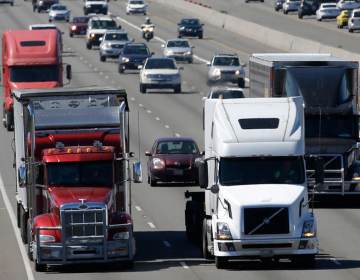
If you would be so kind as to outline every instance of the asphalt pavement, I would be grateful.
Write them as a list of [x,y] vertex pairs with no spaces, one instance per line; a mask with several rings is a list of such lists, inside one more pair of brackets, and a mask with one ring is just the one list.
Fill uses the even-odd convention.
[[[140,156],[144,170],[144,184],[133,184],[133,213],[138,252],[134,269],[125,271],[121,266],[110,266],[90,265],[62,268],[55,267],[44,273],[26,272],[28,261],[24,261],[14,233],[6,205],[0,199],[0,280],[11,279],[26,279],[27,275],[36,279],[140,279],[187,279],[191,280],[240,279],[258,280],[267,279],[316,279],[321,280],[342,279],[347,280],[360,279],[360,246],[358,240],[360,229],[360,212],[356,205],[340,204],[340,208],[324,207],[315,210],[318,220],[321,253],[317,258],[317,265],[315,269],[302,270],[294,268],[289,262],[283,261],[277,264],[264,264],[256,261],[234,262],[231,268],[224,270],[217,270],[212,262],[203,260],[199,248],[186,240],[184,222],[185,190],[198,188],[183,186],[168,186],[150,187],[146,182],[146,159],[143,153],[150,148],[157,137],[175,135],[192,136],[203,149],[202,114],[202,97],[207,94],[206,78],[207,68],[205,61],[209,60],[215,52],[237,52],[245,63],[252,52],[278,51],[269,47],[210,26],[205,26],[205,36],[203,40],[191,39],[191,43],[195,46],[194,52],[200,58],[193,64],[184,64],[183,79],[183,93],[177,94],[163,90],[140,94],[139,89],[139,79],[137,71],[118,74],[116,61],[100,62],[98,50],[86,50],[84,37],[69,38],[67,23],[56,23],[64,32],[64,60],[73,66],[73,79],[70,86],[107,85],[121,87],[127,90],[131,113],[131,149],[139,157],[138,142],[140,140]],[[155,33],[158,38],[151,41],[147,46],[158,55],[162,55],[161,40],[176,38],[176,22],[185,15],[171,10],[168,7],[150,3],[149,14],[156,25]],[[26,28],[30,24],[47,22],[47,13],[32,13],[30,1],[24,2],[19,0],[14,7],[0,5],[0,30]],[[0,163],[0,172],[6,194],[11,203],[11,211],[15,212],[15,179],[12,164],[12,156],[11,142],[13,134],[0,127],[0,140],[2,144]],[[136,41],[142,41],[140,31],[136,28],[145,20],[143,15],[126,16],[124,1],[110,1],[110,11]],[[64,0],[74,16],[82,14],[82,1]],[[140,123],[140,138],[137,130],[138,116]]]

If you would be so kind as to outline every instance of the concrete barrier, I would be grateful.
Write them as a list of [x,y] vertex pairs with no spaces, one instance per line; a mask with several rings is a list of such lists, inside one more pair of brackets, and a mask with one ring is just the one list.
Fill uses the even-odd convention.
[[360,55],[346,50],[322,44],[319,42],[299,37],[263,26],[258,24],[216,11],[208,7],[204,7],[184,0],[152,0],[150,1],[169,6],[175,9],[198,18],[205,23],[215,26],[262,43],[263,44],[288,52],[320,52],[331,53],[336,56],[346,59],[360,61]]

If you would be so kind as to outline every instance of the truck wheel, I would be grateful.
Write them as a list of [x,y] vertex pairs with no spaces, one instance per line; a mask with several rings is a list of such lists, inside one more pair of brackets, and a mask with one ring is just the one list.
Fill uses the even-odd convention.
[[144,84],[140,84],[140,92],[142,93],[146,93],[146,89],[147,90],[145,85]]
[[40,13],[41,11],[41,9],[39,8],[37,8],[37,12]]
[[104,56],[100,56],[100,61],[105,62],[106,61],[106,57]]
[[37,261],[34,262],[35,270],[37,272],[45,272],[47,269],[47,265],[45,264],[41,264],[37,263]]
[[238,84],[239,88],[245,88],[245,82],[244,78],[240,78],[238,81]]
[[5,112],[5,124],[4,126],[6,127],[7,131],[13,131],[14,127],[13,114],[12,112]]
[[20,206],[20,232],[22,240],[24,244],[27,244],[27,219],[27,214],[22,206]]
[[181,93],[181,85],[177,85],[176,87],[175,85],[174,92],[177,93]]
[[86,44],[86,48],[90,50],[91,48],[92,50],[92,46],[91,42],[87,42]]
[[228,258],[226,257],[221,257],[215,256],[215,264],[217,269],[223,269],[227,267],[228,263]]
[[203,33],[199,34],[198,38],[201,39],[203,39]]
[[208,249],[208,243],[207,226],[207,221],[205,218],[203,221],[202,238],[202,249],[203,257],[206,259],[211,259],[213,255],[212,254]]
[[32,243],[31,228],[29,220],[28,219],[27,228],[27,241],[28,239],[27,246],[27,254],[30,261],[33,261]]
[[197,243],[201,241],[202,233],[202,226],[203,214],[203,210],[199,202],[193,201],[187,201],[186,204],[185,213],[185,217],[186,235],[188,240],[192,242]]
[[20,211],[21,205],[20,203],[17,203],[17,227],[20,228],[21,224],[21,215]]
[[299,13],[298,16],[299,19],[303,19],[303,17],[302,13]]

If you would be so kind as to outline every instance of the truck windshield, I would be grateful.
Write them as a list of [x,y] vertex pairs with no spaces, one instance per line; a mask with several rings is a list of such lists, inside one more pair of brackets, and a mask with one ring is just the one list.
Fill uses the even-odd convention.
[[95,162],[77,162],[55,163],[49,163],[47,166],[47,179],[49,185],[86,187],[87,186],[113,186],[113,170],[112,161],[97,161]]
[[220,184],[224,186],[239,185],[264,184],[303,184],[305,181],[305,177],[304,162],[302,157],[251,157],[247,158],[223,158],[220,160],[219,171],[219,178]]
[[13,82],[38,82],[59,81],[59,70],[58,65],[39,65],[37,66],[16,66],[10,67],[10,80]]

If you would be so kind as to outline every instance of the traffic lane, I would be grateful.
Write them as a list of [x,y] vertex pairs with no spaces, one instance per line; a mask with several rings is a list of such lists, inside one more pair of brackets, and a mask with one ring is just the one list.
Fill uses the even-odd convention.
[[[335,24],[331,28],[321,23],[311,20],[306,17],[302,20],[298,19],[296,12],[285,15],[279,12],[275,12],[271,4],[262,3],[252,2],[248,3],[240,2],[236,0],[223,1],[209,0],[201,0],[200,2],[210,5],[214,9],[218,11],[223,11],[230,15],[268,27],[277,30],[300,37],[320,42],[326,45],[337,47],[341,46],[345,50],[356,52],[360,52],[360,47],[358,43],[358,34],[350,34],[337,29]],[[274,3],[271,0],[270,3]]]

